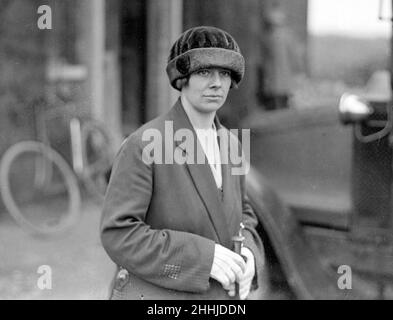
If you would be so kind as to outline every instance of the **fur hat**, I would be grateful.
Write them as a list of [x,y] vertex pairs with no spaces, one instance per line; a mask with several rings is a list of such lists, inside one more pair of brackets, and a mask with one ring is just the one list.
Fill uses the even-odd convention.
[[173,45],[171,50],[166,69],[171,85],[178,90],[182,90],[178,80],[187,77],[192,73],[203,68],[218,67],[224,68],[230,70],[232,79],[235,84],[239,84],[244,75],[245,67],[245,62],[238,45],[233,37],[228,33],[218,28],[207,26],[200,26],[185,31]]

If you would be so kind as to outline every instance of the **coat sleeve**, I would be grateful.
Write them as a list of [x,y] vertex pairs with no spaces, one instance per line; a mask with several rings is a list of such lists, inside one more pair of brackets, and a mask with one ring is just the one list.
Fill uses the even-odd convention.
[[214,241],[195,234],[166,229],[160,230],[152,229],[145,221],[151,199],[154,194],[153,186],[154,170],[154,165],[145,163],[142,158],[142,146],[141,139],[131,135],[123,146],[116,158],[105,198],[101,222],[101,241],[107,253],[116,264],[128,270],[133,274],[147,281],[164,288],[197,293],[203,292],[209,289],[209,278],[214,255]]
[[240,176],[240,181],[242,197],[242,207],[243,213],[242,220],[245,227],[243,231],[243,234],[245,238],[244,242],[244,246],[250,249],[253,253],[255,261],[255,275],[253,280],[251,289],[254,290],[258,289],[259,286],[258,279],[262,279],[261,273],[265,263],[265,254],[263,244],[259,235],[256,230],[258,224],[258,220],[250,204],[247,194],[245,182],[245,175]]

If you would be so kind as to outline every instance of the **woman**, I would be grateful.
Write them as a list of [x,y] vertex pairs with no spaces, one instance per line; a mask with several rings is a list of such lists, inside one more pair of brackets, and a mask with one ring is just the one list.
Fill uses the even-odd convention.
[[[237,86],[244,74],[244,59],[233,37],[221,29],[210,27],[196,27],[184,32],[172,47],[167,68],[167,72],[171,85],[180,92],[180,98],[169,112],[149,122],[130,135],[122,146],[114,164],[105,199],[101,227],[101,237],[104,248],[118,267],[112,286],[111,299],[226,299],[235,297],[235,286],[237,282],[240,299],[246,299],[251,289],[257,288],[256,266],[263,265],[263,248],[255,229],[257,221],[244,192],[244,175],[233,175],[235,165],[226,161],[238,148],[239,141],[219,123],[216,112],[224,103],[231,87]],[[243,233],[245,240],[240,254],[233,252],[232,237],[237,234],[241,223],[245,226]]]

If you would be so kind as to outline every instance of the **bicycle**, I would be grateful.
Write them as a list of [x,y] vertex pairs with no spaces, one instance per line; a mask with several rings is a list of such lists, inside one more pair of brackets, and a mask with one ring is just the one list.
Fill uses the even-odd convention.
[[[114,154],[112,137],[103,124],[86,115],[80,114],[74,104],[66,103],[57,107],[40,112],[35,117],[36,122],[37,140],[18,142],[7,149],[2,158],[0,165],[0,183],[2,199],[10,214],[22,228],[30,232],[41,234],[54,234],[62,232],[73,226],[79,219],[81,212],[81,192],[78,181],[82,182],[88,193],[99,199],[103,198],[107,183],[106,175],[111,166]],[[48,124],[52,125],[59,136],[56,140],[62,144],[64,150],[64,134],[56,131],[61,127],[58,121],[67,128],[67,140],[71,151],[67,162],[66,155],[54,149],[50,138]]]

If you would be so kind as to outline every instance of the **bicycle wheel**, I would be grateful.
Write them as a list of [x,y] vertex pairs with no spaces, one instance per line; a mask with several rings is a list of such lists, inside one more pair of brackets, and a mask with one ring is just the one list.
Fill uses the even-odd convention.
[[89,120],[83,123],[81,132],[82,138],[83,174],[83,178],[84,184],[88,192],[93,196],[101,200],[103,199],[106,189],[108,181],[107,180],[107,173],[111,167],[114,155],[113,139],[106,129],[100,122],[93,120]]
[[40,142],[32,141],[23,141],[12,146],[5,152],[0,165],[0,182],[2,199],[11,216],[26,230],[34,233],[45,234],[52,234],[64,231],[75,224],[79,218],[81,200],[78,183],[74,174],[66,161],[54,150]]

